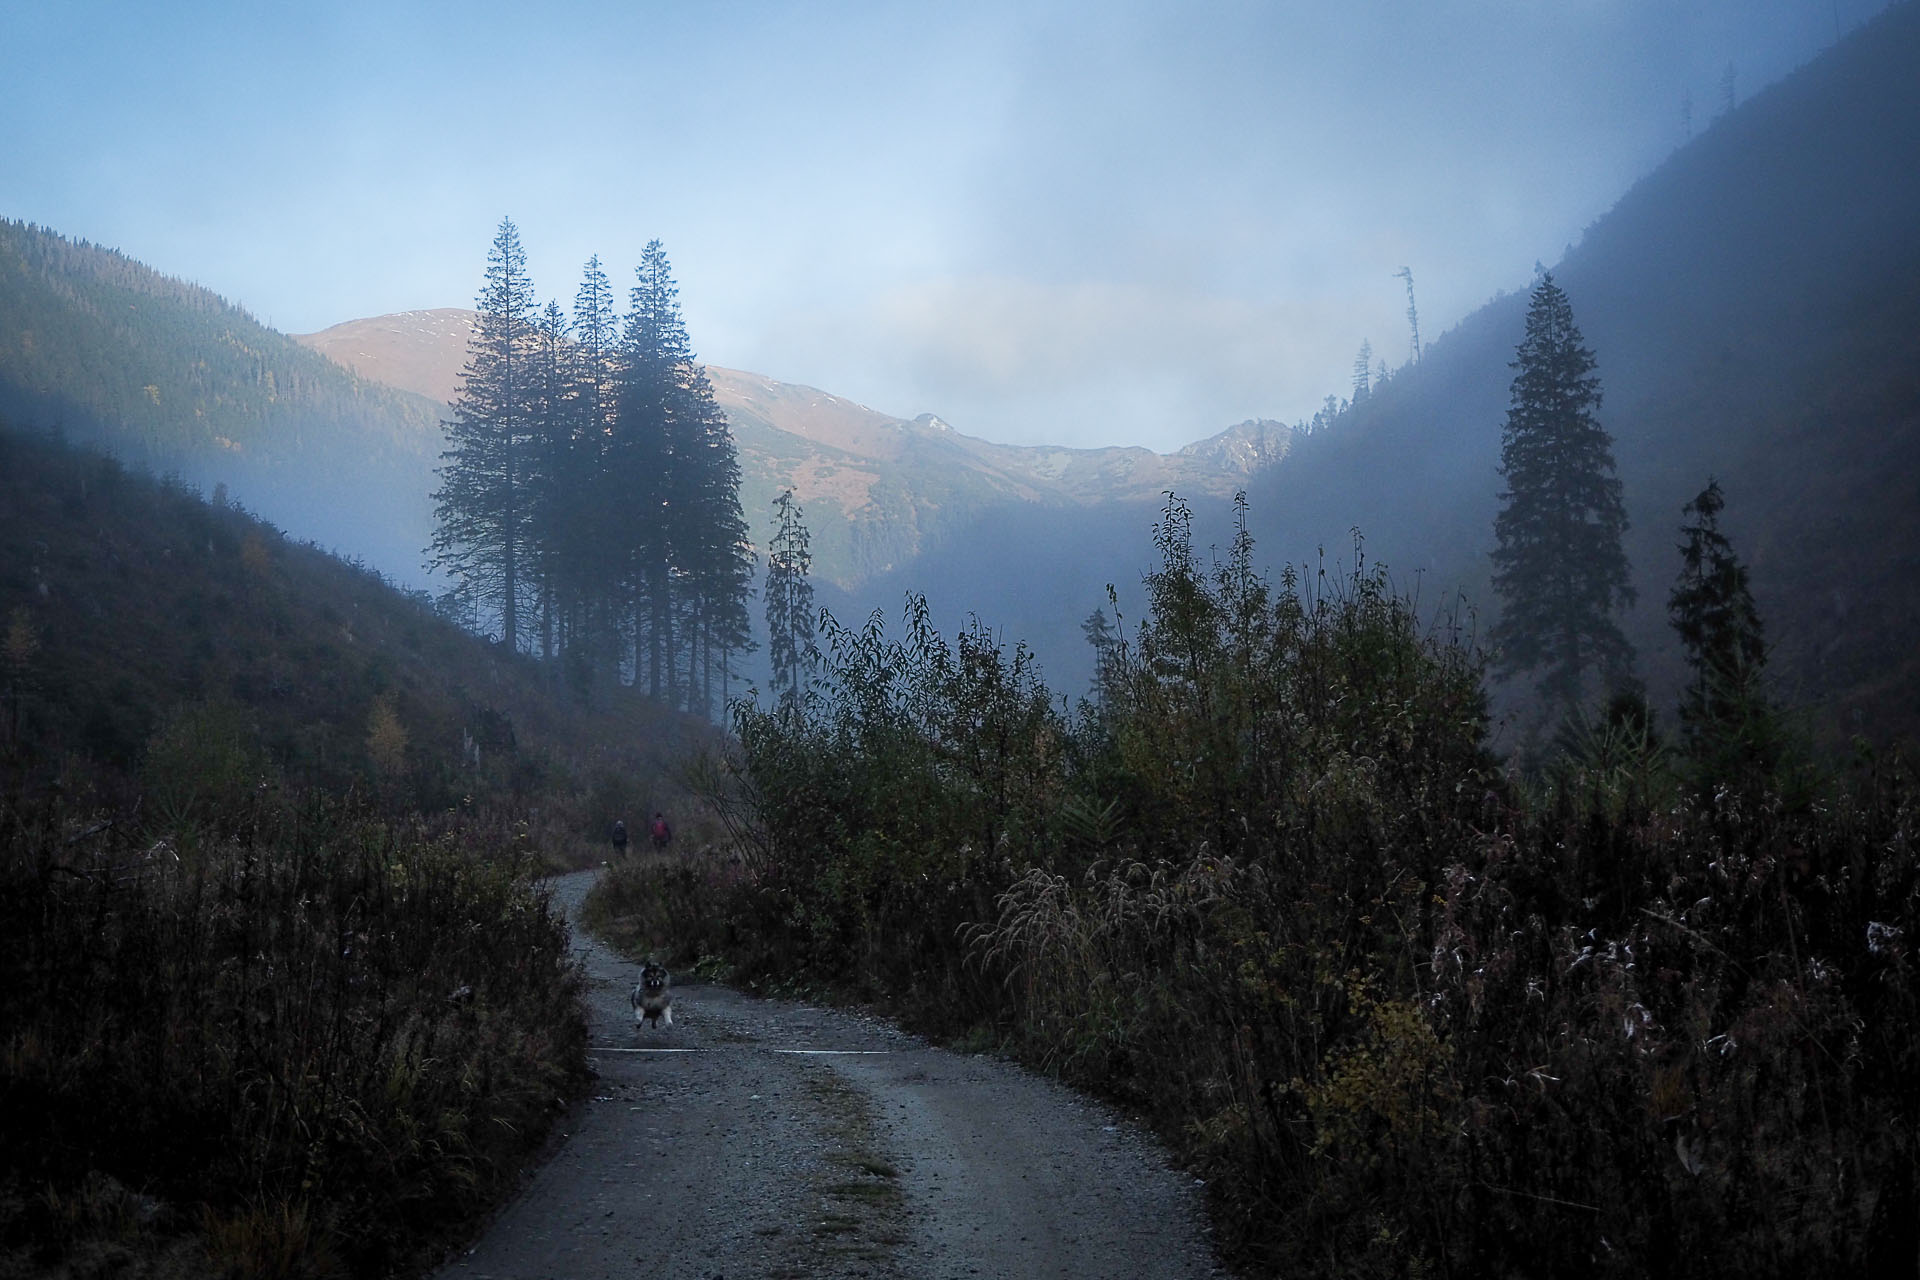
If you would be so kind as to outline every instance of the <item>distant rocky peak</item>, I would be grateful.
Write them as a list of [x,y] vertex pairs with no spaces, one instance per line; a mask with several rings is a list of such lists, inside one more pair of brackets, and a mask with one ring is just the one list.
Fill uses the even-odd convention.
[[915,424],[935,431],[951,432],[955,429],[949,423],[933,413],[922,413],[913,418]]
[[1275,462],[1285,454],[1291,442],[1292,429],[1284,423],[1265,419],[1249,419],[1205,439],[1182,447],[1179,454],[1230,472],[1249,475]]

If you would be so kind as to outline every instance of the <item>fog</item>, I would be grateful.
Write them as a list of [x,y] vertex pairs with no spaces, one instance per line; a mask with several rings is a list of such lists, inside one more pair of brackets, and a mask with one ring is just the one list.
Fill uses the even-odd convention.
[[[1683,505],[1716,477],[1727,495],[1726,530],[1753,573],[1780,693],[1831,735],[1910,733],[1920,722],[1910,638],[1920,614],[1912,573],[1920,508],[1920,358],[1911,341],[1920,324],[1920,105],[1910,72],[1920,54],[1920,7],[1907,5],[1790,80],[1757,94],[1630,187],[1566,254],[1548,260],[1593,353],[1631,524],[1626,547],[1639,597],[1625,623],[1656,706],[1670,706],[1684,674],[1667,616]],[[1490,556],[1500,492],[1500,437],[1532,275],[1443,333],[1431,328],[1426,353],[1248,485],[1262,564],[1351,567],[1356,533],[1401,589],[1418,594],[1431,615],[1458,608],[1482,634],[1495,612]],[[1137,582],[1152,563],[1151,509],[1114,507],[1094,513],[1002,513],[867,591],[860,603],[895,610],[905,589],[927,590],[950,629],[972,612],[1037,648],[1054,687],[1076,694],[1092,666],[1078,627],[1113,581],[1137,618]],[[1230,538],[1225,501],[1195,501],[1196,545],[1224,547]]]
[[[1247,418],[1300,422],[1349,389],[1354,352],[1365,339],[1392,376],[1249,483],[1262,563],[1350,562],[1355,530],[1403,586],[1486,610],[1501,423],[1526,293],[1539,267],[1556,271],[1595,354],[1627,499],[1637,602],[1629,626],[1655,694],[1670,693],[1680,673],[1663,614],[1680,505],[1717,476],[1790,690],[1855,725],[1920,723],[1900,643],[1920,618],[1901,567],[1914,557],[1913,332],[1920,332],[1920,128],[1912,86],[1920,8],[1862,3],[1650,3],[1379,5],[1316,16],[1235,5],[1196,22],[1167,7],[984,6],[930,17],[765,4],[650,13],[584,5],[522,30],[503,9],[449,16],[348,7],[270,17],[202,5],[164,18],[88,7],[0,14],[0,41],[21,54],[0,100],[15,121],[0,168],[0,212],[105,244],[220,292],[285,332],[396,310],[470,303],[501,214],[519,222],[541,294],[570,300],[581,261],[599,252],[619,287],[645,238],[665,239],[698,355],[996,441],[1173,448]],[[1151,555],[1152,500],[1038,504],[977,500],[928,490],[894,509],[832,514],[909,557],[820,596],[846,622],[923,591],[948,632],[972,617],[1036,649],[1056,690],[1077,696],[1091,667],[1079,626],[1114,584],[1130,617]],[[365,558],[404,585],[421,585],[438,408],[376,409],[335,432],[267,387],[239,445],[163,463],[313,540]],[[22,352],[64,376],[12,402],[38,424],[87,428],[92,376],[114,359],[121,400],[164,407],[179,441],[194,435],[198,329],[183,321],[142,348]],[[262,380],[247,352],[286,343],[227,327],[221,375]],[[1226,500],[1195,499],[1198,547],[1226,541]],[[1401,267],[1413,272],[1425,353],[1413,362]],[[357,390],[303,374],[316,404],[359,405]],[[57,283],[32,305],[58,313]]]
[[1435,334],[1563,251],[1633,181],[1685,140],[1684,100],[1698,132],[1717,113],[1726,69],[1746,98],[1879,9],[1878,0],[1601,0],[1545,6],[1510,0],[1405,5],[1377,2],[1338,6],[1073,4],[980,4],[935,11],[872,4],[566,5],[532,20],[512,6],[11,6],[0,17],[11,72],[1,84],[0,212],[111,246],[216,290],[285,332],[309,332],[352,317],[471,302],[492,226],[507,213],[523,227],[542,294],[568,298],[590,253],[622,273],[654,235],[675,257],[694,345],[705,360],[822,387],[907,418],[926,410],[989,440],[1173,448],[1251,416],[1298,420],[1339,389],[1362,339],[1393,364],[1409,354],[1399,267],[1413,268],[1424,329]]

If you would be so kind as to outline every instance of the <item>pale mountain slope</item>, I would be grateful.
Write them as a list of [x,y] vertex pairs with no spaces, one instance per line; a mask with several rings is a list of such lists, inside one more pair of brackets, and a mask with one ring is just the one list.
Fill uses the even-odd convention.
[[[728,415],[741,457],[744,508],[759,540],[770,530],[770,502],[791,485],[808,515],[818,577],[850,591],[877,575],[902,569],[984,515],[1012,503],[1070,509],[1154,500],[1167,490],[1223,500],[1245,484],[1249,473],[1283,455],[1291,434],[1277,423],[1248,422],[1168,456],[1142,448],[1013,447],[963,435],[929,413],[913,419],[895,417],[819,389],[720,366],[707,366],[717,402]],[[366,377],[448,400],[457,392],[475,313],[437,308],[351,321],[296,339]]]

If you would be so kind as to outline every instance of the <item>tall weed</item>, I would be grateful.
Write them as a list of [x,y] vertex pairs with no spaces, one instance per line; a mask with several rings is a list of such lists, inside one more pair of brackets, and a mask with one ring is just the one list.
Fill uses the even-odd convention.
[[213,1256],[233,1256],[237,1274],[290,1274],[274,1258],[334,1256],[356,1273],[404,1264],[495,1194],[583,1077],[585,1038],[565,927],[529,883],[526,856],[481,856],[458,840],[311,794],[283,794],[270,784],[223,811],[148,837],[70,811],[57,797],[28,806],[16,795],[0,813],[0,1140],[9,1184],[68,1188],[102,1176],[151,1198],[178,1232],[199,1233]]

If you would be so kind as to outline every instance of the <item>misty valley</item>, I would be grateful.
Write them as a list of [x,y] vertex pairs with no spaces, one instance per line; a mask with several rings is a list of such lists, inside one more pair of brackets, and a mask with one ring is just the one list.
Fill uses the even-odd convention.
[[[887,1054],[948,1050],[883,1087],[929,1089],[988,1060],[1076,1089],[1152,1135],[1154,1158],[1193,1188],[1163,1255],[1152,1222],[1079,1221],[1048,1248],[1048,1274],[1555,1277],[1920,1275],[1920,3],[1875,14],[1745,101],[1727,68],[1723,112],[1646,170],[1552,265],[1421,339],[1421,266],[1377,273],[1405,285],[1406,358],[1399,336],[1355,334],[1351,379],[1294,423],[1255,415],[1174,450],[1002,443],[797,383],[701,362],[698,295],[657,239],[595,251],[563,304],[512,216],[470,249],[476,300],[283,333],[209,290],[33,222],[0,220],[0,1278],[471,1275],[550,1169],[590,1160],[584,1180],[674,1192],[649,1150],[597,1156],[602,1111],[651,1124],[754,1054],[828,1153],[771,1150],[771,1085],[726,1104],[755,1145],[708,1157],[743,1197],[778,1199],[753,1179],[780,1176],[817,1200],[804,1222],[751,1225],[751,1255],[709,1242],[696,1205],[624,1225],[612,1209],[555,1229],[551,1274],[600,1274],[566,1240],[630,1229],[658,1251],[605,1245],[607,1274],[944,1275],[1004,1269],[927,1226],[929,1190],[899,1094],[878,1092]],[[629,1026],[613,1026],[609,974],[648,965]],[[1071,1109],[979,1117],[978,1128],[1048,1133]],[[793,1023],[845,1040],[764,1043]],[[1091,1177],[1066,1153],[1033,1177]]]

